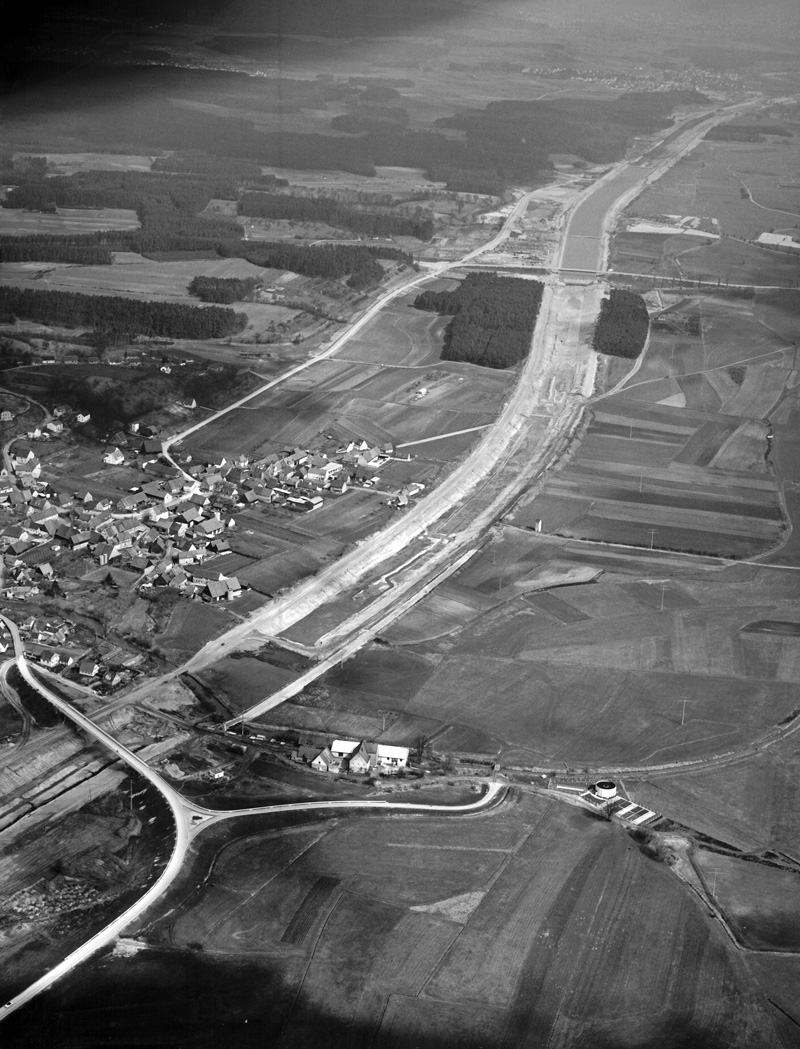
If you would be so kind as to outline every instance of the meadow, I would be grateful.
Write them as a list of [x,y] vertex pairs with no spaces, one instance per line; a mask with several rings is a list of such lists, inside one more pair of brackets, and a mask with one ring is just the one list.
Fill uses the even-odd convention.
[[694,851],[691,861],[700,874],[706,888],[717,902],[742,943],[752,950],[786,951],[797,954],[800,943],[800,873],[713,852],[701,848]]
[[771,415],[794,385],[794,350],[789,340],[796,325],[796,292],[758,293],[751,298],[661,293],[650,341],[637,373],[616,393],[599,397],[586,416],[588,426],[569,463],[540,491],[520,501],[512,519],[525,528],[540,519],[546,532],[598,542],[627,544],[745,559],[779,547],[786,533],[779,478],[767,454]]
[[[796,582],[792,573],[748,565],[725,567],[715,560],[681,561],[677,555],[627,551],[612,562],[600,548],[589,548],[508,526],[444,585],[382,632],[382,643],[366,649],[319,681],[329,693],[323,705],[330,724],[334,714],[381,717],[385,712],[395,716],[382,727],[386,742],[407,742],[422,722],[435,750],[500,755],[503,764],[571,765],[647,764],[701,758],[741,747],[794,712],[800,672],[800,640],[793,633],[755,632],[749,625],[765,620],[793,621]],[[311,712],[294,708],[291,723],[301,725]],[[327,629],[317,616],[311,636],[316,637]],[[276,719],[286,716],[286,705],[274,713]]]
[[[264,271],[242,259],[190,260],[167,262],[158,262],[126,251],[124,261],[107,265],[77,266],[55,266],[45,263],[9,263],[4,265],[3,282],[21,287],[43,288],[43,279],[39,273],[47,271],[47,289],[87,294],[108,295],[161,301],[198,303],[188,292],[188,285],[195,276],[211,276],[221,278],[262,276]],[[6,213],[0,209],[0,216]]]
[[[410,479],[428,482],[440,474],[437,465],[458,460],[479,436],[478,428],[490,424],[500,411],[515,378],[512,374],[461,364],[438,362],[440,319],[406,306],[382,312],[357,338],[345,345],[334,358],[315,363],[313,367],[273,388],[191,437],[185,445],[205,454],[245,453],[260,455],[289,446],[313,447],[321,433],[333,432],[343,438],[396,444],[402,454],[413,454],[415,462]],[[388,466],[385,475],[393,481],[403,463]]]
[[[145,1031],[171,1031],[170,1010],[188,1011],[187,988],[207,987],[203,1000],[192,1007],[187,1029],[214,1034],[246,1019],[259,1030],[238,1044],[252,1046],[277,1038],[289,1049],[314,1042],[328,1049],[338,1046],[444,1047],[597,1046],[700,1044],[713,1037],[732,1049],[771,1049],[780,1042],[784,1022],[719,927],[667,867],[643,856],[623,830],[545,798],[517,792],[494,814],[462,818],[403,816],[291,817],[259,827],[253,820],[206,843],[192,863],[193,873],[140,928],[152,947],[129,960],[108,956],[93,961],[80,982],[70,977],[59,989],[63,1028],[76,1038],[90,1023],[94,1037],[122,1028],[147,1001]],[[103,1011],[93,1005],[99,988],[113,988],[125,965],[129,994],[108,996]]]
[[25,236],[33,234],[47,234],[60,236],[91,233],[104,230],[127,230],[138,229],[140,225],[136,212],[132,210],[108,208],[102,209],[73,209],[61,208],[52,214],[33,212],[11,208],[1,208],[0,213],[0,235],[11,236]]
[[656,218],[665,215],[696,216],[703,219],[718,219],[718,232],[746,240],[754,240],[761,232],[795,226],[800,216],[796,191],[793,187],[800,141],[796,124],[787,123],[785,128],[794,132],[790,137],[771,137],[760,143],[727,142],[707,140],[644,191],[626,210],[625,217]]

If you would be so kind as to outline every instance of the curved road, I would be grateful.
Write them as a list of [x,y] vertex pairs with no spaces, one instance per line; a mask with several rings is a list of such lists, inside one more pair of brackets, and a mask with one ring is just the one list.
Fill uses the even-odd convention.
[[[492,803],[505,786],[494,782],[478,802],[456,807],[374,801],[311,802],[220,812],[204,809],[185,800],[145,762],[35,678],[27,664],[18,631],[12,621],[0,615],[13,637],[20,674],[59,710],[159,789],[172,810],[176,831],[174,850],[163,872],[139,901],[38,981],[4,1005],[2,1016],[12,1013],[113,940],[124,927],[145,911],[166,889],[177,876],[193,836],[212,823],[242,815],[336,807],[459,812],[480,810]],[[481,445],[482,456],[469,458],[429,497],[416,506],[412,524],[408,516],[373,539],[373,546],[382,559],[408,545],[409,531],[416,536],[475,485],[508,448],[512,438],[509,428],[518,433],[525,428],[527,386],[543,363],[540,357],[544,330],[552,304],[552,288],[546,286],[529,360],[506,408]],[[567,253],[577,241],[579,263],[586,262],[586,239],[595,241],[595,263],[599,252],[605,253],[609,222],[656,174],[624,163],[589,189],[571,212],[561,238],[556,269],[596,274],[600,267],[579,265]],[[163,442],[163,454],[174,464],[169,449],[179,441],[323,359],[330,358],[390,302],[415,287],[463,265],[500,245],[509,235],[514,224],[528,207],[530,192],[518,200],[499,232],[489,241],[455,261],[442,263],[386,292],[321,353],[267,383],[249,395]],[[698,143],[706,129],[753,105],[752,101],[716,114],[682,135],[671,134],[667,159],[654,169],[660,174]],[[316,606],[365,573],[364,563],[347,565],[347,557],[333,566],[328,590],[317,577],[306,590]],[[234,641],[276,615],[273,607],[234,629],[204,650],[204,658],[190,660],[185,668],[218,657],[221,647]],[[590,198],[601,205],[602,230],[598,237],[581,230],[579,212]],[[307,612],[297,612],[304,584],[300,584],[283,604],[289,620],[295,621]],[[572,413],[564,413],[564,424],[574,421]],[[393,532],[395,543],[386,542]],[[157,683],[149,682],[148,691]]]
[[455,269],[492,250],[508,239],[515,222],[524,214],[533,195],[533,190],[520,197],[497,233],[491,240],[475,248],[459,259],[435,264],[430,270],[404,281],[383,294],[373,303],[342,333],[324,350],[295,366],[233,403],[162,442],[162,453],[180,472],[187,476],[175,462],[170,453],[170,449],[192,434],[216,421],[319,362],[332,357],[360,331],[389,303],[414,288],[439,277],[448,270]]
[[473,803],[453,806],[405,802],[391,802],[380,799],[365,800],[353,799],[305,802],[222,811],[206,809],[186,800],[144,761],[86,716],[54,693],[33,675],[25,657],[22,643],[16,624],[0,613],[0,619],[8,629],[14,642],[17,666],[24,679],[63,714],[150,782],[162,795],[170,806],[175,824],[175,841],[170,859],[161,874],[139,900],[43,976],[6,1003],[0,1012],[0,1020],[17,1010],[114,940],[122,930],[141,915],[162,895],[177,876],[183,864],[191,841],[203,828],[222,821],[242,816],[272,814],[279,812],[340,809],[380,809],[386,811],[417,812],[440,812],[450,814],[473,813],[490,807],[506,789],[506,783],[495,782],[488,784],[485,793]]

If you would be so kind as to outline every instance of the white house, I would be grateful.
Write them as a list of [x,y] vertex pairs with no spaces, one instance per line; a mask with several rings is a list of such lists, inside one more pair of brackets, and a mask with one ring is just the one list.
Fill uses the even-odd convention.
[[121,450],[116,446],[112,451],[108,452],[103,458],[104,462],[110,465],[121,465],[125,462],[125,457]]
[[331,754],[342,761],[349,771],[356,773],[367,773],[371,768],[387,774],[392,774],[408,766],[409,748],[364,741],[337,739],[330,746]]

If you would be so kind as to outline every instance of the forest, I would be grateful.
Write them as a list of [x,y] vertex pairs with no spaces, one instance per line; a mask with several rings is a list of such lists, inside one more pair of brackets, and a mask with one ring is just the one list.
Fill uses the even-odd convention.
[[598,353],[632,359],[638,357],[646,342],[649,329],[649,318],[646,306],[642,297],[635,293],[624,289],[611,289],[610,298],[602,300],[600,313],[593,333],[593,347]]
[[428,241],[434,233],[434,225],[430,217],[419,219],[392,211],[361,210],[349,207],[330,197],[309,197],[253,192],[245,192],[238,203],[237,212],[244,216],[319,222],[370,236],[409,236]]
[[90,328],[127,337],[138,336],[196,339],[220,338],[240,332],[246,327],[247,317],[230,309],[211,306],[205,307],[49,290],[36,290],[0,287],[0,316],[19,318],[70,328]]
[[[148,68],[87,70],[81,81],[66,88],[42,76],[35,95],[12,98],[9,116],[16,119],[34,106],[72,107],[78,113],[71,132],[85,143],[84,148],[149,153],[174,149],[187,158],[201,150],[217,159],[206,172],[239,178],[228,165],[235,163],[302,169],[332,169],[374,176],[376,165],[397,165],[424,168],[430,178],[447,183],[447,188],[479,192],[537,178],[549,165],[549,153],[573,153],[589,161],[604,162],[619,158],[633,137],[667,125],[674,106],[709,101],[695,91],[632,92],[611,101],[572,98],[493,102],[482,109],[464,109],[422,130],[406,124],[400,91],[386,95],[386,86],[355,82],[299,81],[281,78],[260,105],[282,111],[324,110],[328,102],[346,103],[351,111],[330,117],[331,134],[261,130],[250,119],[187,109],[162,102],[202,84],[203,91],[235,91],[244,98],[255,89],[249,77],[231,72]],[[96,107],[97,97],[131,100],[106,108]],[[447,136],[452,128],[465,132],[463,140]]]
[[[90,368],[75,367],[66,375],[64,369],[35,368],[36,383],[35,395],[46,401],[68,403],[73,409],[91,414],[89,431],[99,437],[129,421],[156,410],[177,397],[188,400],[193,398],[208,408],[223,404],[247,385],[246,374],[233,365],[225,365],[220,368],[194,367],[173,370],[169,376],[160,373],[157,366],[141,369],[133,379],[129,371],[125,378],[99,381]],[[18,380],[20,388],[28,390],[25,373],[18,373],[11,382]]]
[[[239,184],[218,174],[188,175],[146,172],[89,171],[67,176],[45,177],[44,169],[38,164],[36,179],[11,188],[4,206],[48,211],[57,207],[113,207],[135,209],[141,225],[139,230],[97,232],[92,234],[0,236],[0,262],[62,262],[88,265],[111,263],[113,251],[128,251],[150,256],[178,252],[204,252],[210,257],[240,257],[259,265],[288,269],[306,276],[346,279],[351,288],[360,289],[379,283],[384,274],[376,258],[384,257],[410,265],[414,262],[409,255],[390,246],[325,245],[321,246],[299,246],[247,241],[242,238],[242,228],[234,219],[200,213],[212,199],[238,200],[240,192]],[[410,235],[428,239],[433,233],[433,222],[380,211],[363,211],[343,205],[331,198],[308,198],[246,190],[240,208],[248,214],[271,213],[271,217],[336,218],[373,236]],[[261,175],[257,184],[278,187],[286,180]],[[180,163],[204,165],[203,156],[195,160],[192,155],[183,157]],[[229,302],[237,300],[225,297],[216,301]]]
[[435,126],[466,132],[465,148],[472,158],[479,158],[483,163],[470,165],[476,169],[491,169],[495,164],[497,173],[511,179],[529,178],[531,173],[542,166],[550,153],[572,153],[590,162],[603,163],[618,159],[634,136],[654,131],[669,124],[669,114],[678,105],[709,103],[709,98],[695,91],[629,92],[612,101],[570,98],[530,101],[491,101],[483,110],[465,110],[452,116],[438,119]]
[[523,360],[528,354],[544,287],[540,282],[485,273],[469,273],[456,290],[448,292],[425,291],[416,298],[414,304],[417,308],[454,316],[446,327],[442,360],[462,361],[492,368],[509,368]]

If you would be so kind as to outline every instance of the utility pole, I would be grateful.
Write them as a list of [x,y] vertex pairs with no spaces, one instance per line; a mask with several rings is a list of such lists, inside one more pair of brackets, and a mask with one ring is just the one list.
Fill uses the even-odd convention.
[[685,717],[686,705],[688,701],[687,699],[681,700],[682,706],[681,728],[685,725]]
[[660,586],[661,592],[660,612],[664,612],[664,606],[665,592],[669,587],[669,583],[662,583],[658,585]]
[[652,528],[648,531],[650,531],[651,538],[650,545],[650,550],[653,550],[654,546],[654,537],[656,529]]

